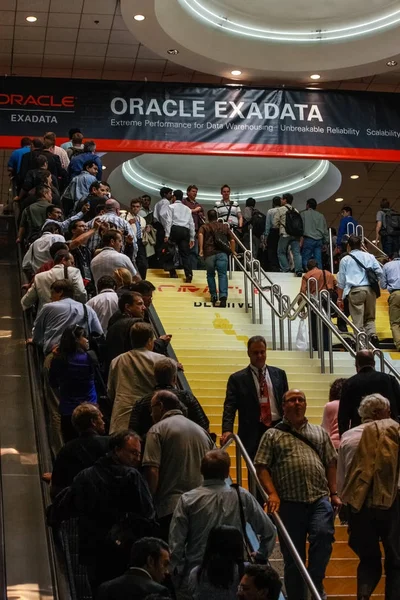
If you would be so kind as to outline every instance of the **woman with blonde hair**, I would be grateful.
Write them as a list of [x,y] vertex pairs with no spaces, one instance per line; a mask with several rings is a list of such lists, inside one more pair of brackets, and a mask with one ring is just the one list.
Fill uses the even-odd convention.
[[114,271],[113,276],[117,283],[117,287],[116,292],[119,298],[123,294],[130,291],[130,286],[133,282],[132,274],[128,269],[121,267]]

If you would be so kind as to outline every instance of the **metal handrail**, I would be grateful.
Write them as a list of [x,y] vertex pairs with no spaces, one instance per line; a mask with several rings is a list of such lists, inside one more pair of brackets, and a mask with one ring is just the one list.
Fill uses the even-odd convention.
[[[259,305],[261,312],[260,319],[262,323],[262,298],[271,310],[273,341],[273,349],[276,350],[276,331],[274,319],[279,318],[280,346],[281,351],[285,349],[284,336],[284,320],[292,321],[303,314],[306,307],[317,315],[319,347],[319,357],[321,361],[321,373],[325,372],[323,343],[322,343],[322,324],[328,328],[330,338],[333,333],[348,352],[355,356],[356,352],[354,348],[345,338],[350,337],[356,343],[357,337],[361,332],[332,301],[329,294],[320,295],[327,290],[321,290],[318,301],[314,298],[300,292],[284,310],[280,286],[272,285],[270,290],[271,300],[267,297],[259,282],[250,274],[234,254],[233,261],[244,274],[245,278],[250,282],[252,291],[252,319],[255,324],[255,288],[259,295]],[[380,357],[380,363],[393,375],[400,381],[400,374],[384,357],[383,353],[367,340],[363,346],[373,351],[375,355]],[[350,334],[343,335],[332,322],[330,318],[332,311],[342,318],[354,330],[354,335]],[[329,342],[329,358],[330,372],[333,373],[333,353],[332,344]],[[324,302],[329,308],[329,318],[323,306]],[[275,299],[279,300],[279,309],[275,305]],[[313,357],[312,345],[310,345],[310,357]],[[245,295],[248,284],[245,280]],[[276,286],[280,291],[275,290]]]
[[[281,518],[278,513],[271,513],[270,517],[273,521],[294,561],[300,573],[314,600],[321,600],[321,597],[304,564]],[[268,495],[264,489],[257,475],[255,467],[238,435],[231,433],[226,443],[222,449],[226,450],[234,441],[236,446],[236,470],[237,482],[240,486],[242,481],[241,462],[243,458],[249,473],[249,480],[251,477],[263,500],[268,503]]]

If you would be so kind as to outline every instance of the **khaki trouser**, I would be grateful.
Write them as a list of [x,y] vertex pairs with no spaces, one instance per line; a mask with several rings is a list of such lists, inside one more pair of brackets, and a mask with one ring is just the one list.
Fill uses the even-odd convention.
[[56,456],[64,444],[61,431],[61,419],[59,411],[59,400],[53,388],[51,388],[49,381],[49,373],[51,362],[54,356],[51,352],[45,358],[43,366],[44,390],[46,405],[49,417],[48,430],[50,445],[54,457]]
[[389,309],[389,314],[390,322],[394,343],[398,351],[400,351],[400,290],[391,293],[388,299]]
[[376,311],[376,296],[375,294],[370,286],[361,286],[357,287],[353,287],[348,295],[349,303],[349,309],[352,320],[355,326],[362,331],[364,331],[369,335],[376,335],[375,319]]

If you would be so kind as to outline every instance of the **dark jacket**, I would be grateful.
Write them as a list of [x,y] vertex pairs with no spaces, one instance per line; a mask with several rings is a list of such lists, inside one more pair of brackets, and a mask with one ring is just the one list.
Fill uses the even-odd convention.
[[80,435],[79,437],[70,441],[62,447],[56,458],[52,472],[51,489],[52,499],[63,489],[71,485],[75,477],[82,471],[87,468],[92,466],[97,460],[108,452],[109,446],[109,436],[102,436],[89,432]]
[[[239,425],[238,434],[247,451],[252,459],[254,458],[260,441],[259,427],[260,419],[260,405],[256,387],[254,381],[250,366],[233,374],[229,377],[224,405],[222,428],[222,432],[233,431],[234,422],[237,410],[239,418]],[[287,376],[285,371],[275,367],[267,366],[268,372],[271,380],[278,409],[282,417],[282,399],[288,388]]]
[[21,162],[21,165],[19,175],[21,183],[24,181],[28,171],[37,168],[37,164],[36,160],[39,155],[44,155],[48,162],[48,169],[52,175],[56,177],[60,191],[64,190],[68,177],[66,172],[62,167],[60,159],[58,155],[54,154],[48,150],[43,149],[39,150],[34,150],[23,155]]
[[187,391],[174,388],[171,386],[156,386],[153,392],[143,397],[134,404],[131,414],[129,424],[129,428],[133,430],[141,436],[145,436],[153,424],[150,411],[151,399],[156,391],[163,389],[170,390],[177,395],[180,401],[187,409],[187,417],[207,431],[209,428],[209,421],[203,409],[194,395]]
[[[130,339],[130,330],[132,325],[137,322],[146,321],[146,318],[143,319],[130,317],[122,313],[118,310],[110,319],[109,321],[106,339],[107,356],[106,365],[108,371],[111,361],[122,353],[130,351],[132,347]],[[159,354],[166,355],[166,349],[168,344],[159,338],[154,340],[154,347],[153,351]]]
[[155,520],[155,512],[152,497],[145,481],[137,469],[125,466],[116,462],[111,454],[107,454],[99,459],[93,466],[83,471],[76,476],[71,487],[71,505],[79,519],[79,549],[80,559],[83,564],[90,564],[96,561],[97,556],[107,551],[107,537],[112,527],[121,521],[125,513],[131,513],[151,521]]
[[396,379],[391,375],[375,371],[374,367],[364,367],[355,375],[345,381],[343,386],[339,405],[338,418],[338,424],[340,437],[347,430],[361,424],[361,419],[358,413],[358,409],[363,398],[369,394],[378,393],[389,400],[391,409],[391,418],[397,421],[399,420],[400,386]]
[[128,571],[121,576],[117,578],[102,584],[99,589],[95,600],[137,600],[144,599],[151,594],[158,594],[169,597],[169,591],[163,586],[157,583],[141,571],[133,569]]

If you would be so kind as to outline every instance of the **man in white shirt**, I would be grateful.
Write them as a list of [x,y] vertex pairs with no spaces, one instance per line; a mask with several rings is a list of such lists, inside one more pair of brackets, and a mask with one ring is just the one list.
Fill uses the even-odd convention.
[[61,227],[55,222],[51,222],[44,226],[42,236],[32,243],[24,257],[22,264],[23,270],[28,270],[36,273],[44,263],[51,259],[50,248],[54,242],[65,242],[65,238],[61,234]]
[[106,335],[109,321],[112,315],[118,311],[118,296],[116,292],[116,282],[114,278],[108,275],[100,277],[97,284],[98,295],[90,299],[87,303],[96,313],[105,335]]
[[43,140],[44,146],[51,152],[56,155],[60,158],[61,165],[64,170],[68,169],[69,163],[69,158],[67,152],[62,148],[56,145],[56,134],[52,132],[48,132],[44,135]]
[[337,303],[339,308],[343,311],[344,305],[344,299],[348,296],[349,304],[349,309],[354,325],[359,329],[366,332],[369,337],[372,344],[377,347],[379,346],[379,340],[376,334],[376,328],[375,324],[377,295],[371,284],[367,274],[367,269],[372,269],[375,273],[379,281],[382,276],[382,268],[374,256],[367,252],[362,251],[362,240],[360,236],[351,235],[348,240],[347,250],[348,254],[343,257],[340,262],[339,272],[337,277],[338,289],[338,298]]
[[119,268],[125,268],[129,270],[135,280],[141,279],[136,270],[130,258],[124,254],[121,253],[123,242],[121,234],[118,231],[112,230],[105,233],[102,238],[104,246],[94,258],[91,263],[91,269],[96,287],[97,287],[97,283],[101,277],[106,275],[113,276],[114,271]]
[[[195,228],[191,210],[182,203],[183,197],[183,190],[175,190],[173,193],[174,202],[170,205],[169,210],[165,216],[165,233],[164,242],[170,241],[176,244],[177,246],[186,277],[186,283],[191,283],[193,275],[190,259],[190,249],[193,248],[195,241]],[[170,273],[170,277],[177,277],[176,270],[171,268]]]
[[156,203],[153,212],[153,225],[156,230],[156,252],[158,260],[160,260],[165,234],[165,222],[166,216],[169,212],[169,208],[172,197],[173,191],[170,187],[161,187],[160,192],[161,200]]
[[140,216],[141,202],[141,198],[136,198],[131,201],[130,206],[130,212],[126,215],[126,219],[134,231],[137,244],[137,253],[135,261],[140,275],[142,279],[146,279],[148,264],[146,252],[146,248],[143,243],[143,233],[145,232],[147,224],[144,218]]
[[74,259],[71,253],[67,250],[59,250],[54,258],[54,265],[52,269],[36,275],[32,285],[20,301],[24,311],[38,303],[38,311],[39,313],[44,304],[51,302],[51,286],[54,281],[61,279],[68,279],[71,283],[73,287],[74,299],[82,303],[86,302],[87,296],[80,270],[74,267]]

